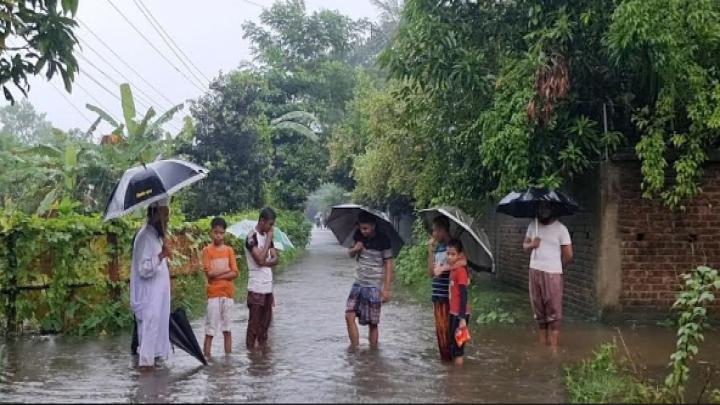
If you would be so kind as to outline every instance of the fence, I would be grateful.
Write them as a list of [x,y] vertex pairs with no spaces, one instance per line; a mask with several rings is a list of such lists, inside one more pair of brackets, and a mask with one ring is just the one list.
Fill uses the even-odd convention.
[[[6,334],[14,333],[18,326],[17,300],[22,292],[37,291],[44,291],[52,288],[52,284],[48,282],[39,284],[18,285],[17,271],[18,273],[17,244],[19,237],[19,232],[15,231],[2,235],[4,245],[6,253],[6,264],[5,285],[0,290],[0,295],[5,296]],[[109,247],[109,256],[106,261],[105,275],[106,279],[104,283],[108,288],[108,299],[115,301],[121,299],[122,283],[129,284],[129,277],[121,277],[121,251],[119,247],[118,236],[115,232],[93,232],[94,237],[104,237]],[[180,234],[170,238],[169,243],[174,255],[184,257],[183,263],[178,266],[173,266],[174,270],[171,274],[171,279],[189,275],[200,271],[198,250],[192,247],[186,235]],[[72,282],[63,286],[71,293],[77,289],[100,285],[97,280]]]

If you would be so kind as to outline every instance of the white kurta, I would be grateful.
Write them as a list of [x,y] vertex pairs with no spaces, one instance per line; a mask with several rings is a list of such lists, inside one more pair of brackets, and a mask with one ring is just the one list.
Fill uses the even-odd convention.
[[170,351],[169,330],[170,306],[170,280],[167,259],[160,260],[158,256],[162,249],[162,241],[153,227],[146,224],[137,234],[133,248],[130,283],[130,304],[137,320],[139,346],[138,350],[140,366],[154,366],[156,356],[166,360]]

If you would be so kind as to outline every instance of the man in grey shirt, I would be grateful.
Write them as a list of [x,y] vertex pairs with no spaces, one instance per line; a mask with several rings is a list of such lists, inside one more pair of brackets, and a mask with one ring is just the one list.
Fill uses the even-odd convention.
[[346,310],[346,319],[351,346],[357,346],[359,342],[359,333],[356,318],[358,318],[360,325],[369,325],[369,341],[371,346],[378,346],[378,326],[380,319],[381,304],[390,298],[393,268],[393,254],[390,239],[385,235],[376,231],[376,218],[369,213],[361,212],[358,221],[359,225],[354,237],[355,245],[348,251],[349,255],[357,259],[356,277],[347,301]]

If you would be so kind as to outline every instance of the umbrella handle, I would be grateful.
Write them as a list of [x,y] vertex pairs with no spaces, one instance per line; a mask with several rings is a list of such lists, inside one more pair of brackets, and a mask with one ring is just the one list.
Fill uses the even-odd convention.
[[[539,222],[537,217],[535,217],[535,237],[537,238],[539,234],[539,226],[538,222]],[[536,248],[533,248],[531,255],[531,261],[534,260],[536,251]]]

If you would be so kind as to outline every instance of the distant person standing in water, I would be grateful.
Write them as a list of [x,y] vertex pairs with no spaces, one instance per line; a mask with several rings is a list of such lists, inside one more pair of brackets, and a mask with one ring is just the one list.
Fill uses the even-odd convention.
[[546,203],[541,203],[538,210],[538,219],[529,225],[523,245],[524,250],[531,255],[529,270],[529,293],[535,320],[538,324],[540,342],[545,345],[549,344],[553,353],[557,353],[562,315],[563,285],[563,268],[571,263],[573,259],[573,252],[571,238],[568,230],[552,213],[551,207]]

